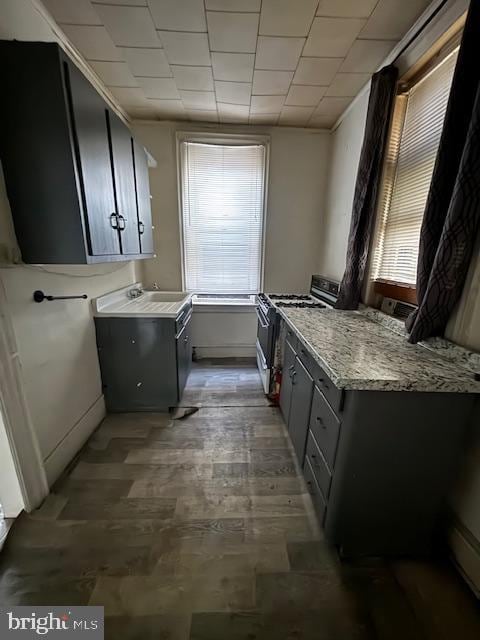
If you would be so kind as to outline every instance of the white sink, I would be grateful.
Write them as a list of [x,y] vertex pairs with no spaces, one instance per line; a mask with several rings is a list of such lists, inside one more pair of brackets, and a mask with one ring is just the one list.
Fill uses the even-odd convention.
[[135,298],[128,298],[128,292],[132,289],[142,289],[142,283],[136,283],[120,290],[106,294],[92,301],[95,317],[143,317],[176,318],[184,306],[191,301],[192,296],[189,292],[153,291],[145,291],[139,296]]
[[141,297],[146,297],[149,301],[154,302],[179,302],[184,300],[189,295],[185,292],[171,292],[149,291],[145,291]]

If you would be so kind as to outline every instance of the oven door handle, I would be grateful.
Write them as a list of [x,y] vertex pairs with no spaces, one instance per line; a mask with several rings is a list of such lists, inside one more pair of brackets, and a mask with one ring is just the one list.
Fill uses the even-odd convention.
[[258,319],[259,322],[262,328],[267,329],[269,328],[269,324],[268,319],[265,323],[263,315],[259,309],[260,308],[256,307],[256,312]]

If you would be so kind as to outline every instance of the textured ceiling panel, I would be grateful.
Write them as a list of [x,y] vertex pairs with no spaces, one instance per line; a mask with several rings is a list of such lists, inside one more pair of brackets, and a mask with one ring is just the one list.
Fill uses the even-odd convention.
[[295,126],[330,127],[380,66],[385,58],[429,4],[431,0],[42,0],[67,36],[131,117],[151,119],[183,119],[195,121]]

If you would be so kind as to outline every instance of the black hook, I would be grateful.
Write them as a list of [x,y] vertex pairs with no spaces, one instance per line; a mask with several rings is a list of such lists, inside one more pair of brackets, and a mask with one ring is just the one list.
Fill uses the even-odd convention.
[[50,301],[56,300],[79,299],[87,299],[88,295],[84,294],[76,296],[56,296],[48,295],[44,294],[44,292],[40,290],[36,290],[33,294],[33,298],[35,302],[39,303],[45,300]]

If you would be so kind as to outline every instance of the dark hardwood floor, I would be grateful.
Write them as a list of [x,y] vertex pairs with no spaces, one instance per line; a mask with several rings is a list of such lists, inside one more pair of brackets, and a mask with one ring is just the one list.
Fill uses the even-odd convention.
[[448,640],[479,640],[480,614],[478,603],[447,561],[362,562],[357,564],[342,562],[324,540],[278,410],[268,406],[254,365],[245,362],[203,363],[194,367],[182,404],[202,406],[197,413],[179,421],[162,414],[125,414],[108,416],[39,510],[16,520],[0,559],[0,605],[104,605],[106,617],[106,637],[118,640]]

